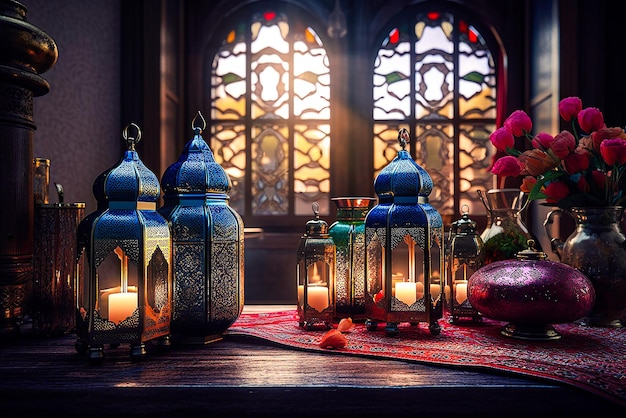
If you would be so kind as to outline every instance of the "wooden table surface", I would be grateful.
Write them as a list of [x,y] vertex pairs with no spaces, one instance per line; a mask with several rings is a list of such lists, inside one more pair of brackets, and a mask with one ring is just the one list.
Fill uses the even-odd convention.
[[[449,367],[312,352],[290,349],[248,337],[230,336],[204,346],[174,346],[164,351],[150,351],[147,360],[131,362],[127,345],[105,350],[105,361],[97,366],[74,350],[75,335],[45,338],[24,333],[17,338],[0,342],[0,418],[11,418],[20,416],[99,417],[215,417],[222,416],[245,417],[273,417],[396,416],[460,417],[464,416],[499,417],[566,415],[570,413],[622,418],[626,416],[624,408],[573,387],[491,371],[478,372]],[[286,307],[245,306],[244,312],[269,311]]]

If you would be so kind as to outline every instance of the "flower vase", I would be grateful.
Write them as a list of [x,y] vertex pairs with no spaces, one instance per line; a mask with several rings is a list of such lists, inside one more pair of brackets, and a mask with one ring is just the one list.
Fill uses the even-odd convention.
[[486,265],[493,262],[516,258],[518,252],[528,249],[528,241],[533,240],[538,243],[522,220],[521,215],[524,209],[527,198],[526,194],[518,189],[510,188],[491,189],[486,192],[486,199],[480,192],[479,195],[489,214],[489,218],[487,226],[481,234],[481,238],[484,244],[480,255],[480,266]]
[[[582,319],[583,324],[591,326],[622,328],[626,317],[626,238],[621,227],[620,222],[623,207],[617,206],[609,207],[575,207],[568,210],[556,209],[548,213],[544,225],[554,253],[558,256],[561,262],[575,268],[587,276],[593,285],[596,293],[596,299],[589,315]],[[554,216],[563,213],[569,213],[574,219],[577,227],[565,241],[553,236],[553,230],[552,225]]]

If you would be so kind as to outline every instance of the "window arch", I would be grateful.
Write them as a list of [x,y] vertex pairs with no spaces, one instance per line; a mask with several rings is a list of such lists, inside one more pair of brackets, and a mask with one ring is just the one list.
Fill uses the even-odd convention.
[[488,170],[495,149],[489,141],[489,135],[496,127],[497,105],[497,92],[496,77],[498,69],[494,55],[476,26],[456,12],[440,10],[422,10],[411,13],[404,13],[386,35],[378,48],[374,62],[373,85],[373,163],[375,175],[394,158],[398,150],[397,133],[399,128],[407,128],[412,136],[409,148],[414,160],[427,170],[433,179],[435,187],[428,199],[446,219],[458,217],[461,205],[468,204],[471,214],[485,215],[486,210],[478,198],[477,191],[494,188],[494,177]]
[[229,204],[254,224],[264,219],[266,224],[290,226],[295,216],[312,216],[312,202],[319,202],[321,216],[330,214],[330,154],[331,150],[330,109],[330,71],[329,58],[321,38],[316,30],[302,19],[302,14],[289,13],[276,9],[266,9],[262,11],[252,11],[238,20],[226,31],[220,46],[210,58],[210,106],[211,146],[216,160],[228,173],[233,183]]

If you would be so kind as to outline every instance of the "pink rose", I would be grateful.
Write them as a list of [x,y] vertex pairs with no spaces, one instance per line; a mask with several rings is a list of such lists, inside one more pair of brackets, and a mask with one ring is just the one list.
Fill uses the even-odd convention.
[[531,142],[533,146],[534,147],[540,149],[545,150],[550,148],[550,145],[553,140],[553,136],[545,132],[540,132],[535,136]]
[[524,135],[524,133],[532,131],[532,121],[528,115],[524,111],[520,110],[516,110],[505,120],[504,125],[514,136],[519,137]]
[[491,170],[492,173],[500,176],[519,176],[523,168],[520,163],[515,157],[511,156],[505,156],[495,161]]
[[546,201],[549,203],[556,203],[560,200],[568,196],[570,193],[569,187],[565,183],[558,181],[552,181],[547,185],[543,191],[546,196]]
[[601,142],[600,147],[600,152],[605,162],[610,166],[617,164],[621,165],[626,162],[626,141],[620,138],[615,138],[611,139],[607,139]]
[[576,140],[572,133],[568,131],[564,130],[557,134],[554,139],[550,145],[550,148],[556,156],[560,159],[565,159],[566,156],[573,152],[576,147]]
[[502,152],[506,152],[508,148],[513,148],[515,144],[515,139],[512,133],[507,128],[501,127],[495,131],[490,134],[490,140],[497,149]]
[[600,130],[605,127],[604,123],[603,114],[598,108],[590,107],[582,110],[578,113],[578,122],[581,128],[584,132],[589,133]]
[[559,113],[561,117],[564,121],[570,121],[576,118],[582,109],[582,102],[580,98],[576,97],[568,97],[563,99],[559,103]]

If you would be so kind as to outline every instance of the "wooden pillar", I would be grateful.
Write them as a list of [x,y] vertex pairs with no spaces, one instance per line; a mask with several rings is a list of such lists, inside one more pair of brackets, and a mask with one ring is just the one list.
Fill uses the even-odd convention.
[[0,194],[2,198],[0,202],[0,339],[18,334],[27,304],[32,281],[33,268],[34,218],[33,173],[33,134],[36,127],[33,118],[33,98],[49,92],[49,83],[39,75],[48,70],[56,63],[58,52],[55,42],[48,34],[26,21],[27,8],[19,2],[11,0],[0,0]]

